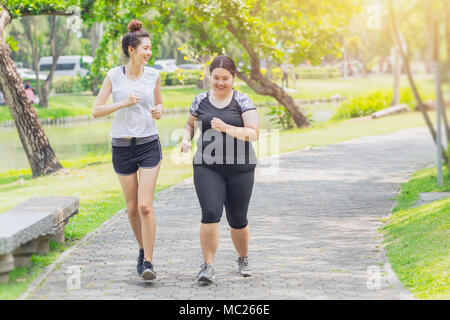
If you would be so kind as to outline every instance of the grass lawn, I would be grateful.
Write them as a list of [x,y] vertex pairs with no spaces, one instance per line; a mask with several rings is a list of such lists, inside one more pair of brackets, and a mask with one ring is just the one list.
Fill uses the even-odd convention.
[[435,167],[421,170],[415,173],[407,183],[402,184],[401,193],[396,197],[397,205],[393,211],[393,215],[384,222],[388,223],[382,228],[385,239],[384,244],[389,261],[400,280],[418,299],[450,299],[450,280],[449,276],[450,264],[450,198],[433,202],[429,204],[413,208],[414,203],[418,200],[419,193],[424,192],[450,191],[450,184],[447,174],[447,169],[443,170],[445,178],[443,186],[439,187],[436,182],[437,173]]
[[[0,284],[0,299],[17,299],[26,289],[28,285],[43,269],[47,265],[54,261],[60,252],[99,226],[105,221],[125,206],[119,183],[114,173],[111,162],[111,154],[95,155],[81,159],[61,161],[65,169],[53,175],[31,179],[31,173],[30,169],[16,170],[0,173],[0,213],[5,211],[33,196],[64,195],[78,196],[80,200],[80,207],[79,214],[74,217],[66,228],[66,234],[67,242],[63,245],[51,244],[51,252],[46,256],[41,257],[33,256],[30,272],[25,268],[17,268],[12,272],[10,284]],[[325,145],[369,135],[384,134],[412,127],[424,126],[424,122],[420,114],[416,112],[412,112],[365,122],[347,123],[343,120],[317,124],[311,128],[286,131],[280,132],[280,147],[279,152],[283,153],[308,147]],[[192,167],[189,160],[184,164],[174,164],[171,160],[171,156],[179,154],[177,148],[163,150],[163,161],[156,188],[159,191],[177,183],[192,175]],[[430,117],[434,120],[434,114],[430,112]]]

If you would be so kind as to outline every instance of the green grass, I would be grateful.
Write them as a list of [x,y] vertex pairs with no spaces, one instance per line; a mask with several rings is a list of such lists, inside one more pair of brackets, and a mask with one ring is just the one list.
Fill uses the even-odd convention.
[[437,175],[436,168],[428,168],[415,173],[407,183],[403,184],[401,192],[396,199],[397,204],[393,211],[393,215],[384,222],[388,223],[381,229],[385,237],[384,244],[386,253],[393,268],[400,280],[418,299],[450,299],[450,280],[449,276],[450,264],[450,202],[449,198],[418,207],[411,207],[418,199],[420,192],[450,191],[450,185],[446,168],[444,168],[444,183],[442,187],[437,186],[436,179]]
[[[49,103],[49,107],[44,109],[35,104],[34,106],[40,119],[44,119],[46,118],[53,119],[67,117],[72,117],[86,115],[90,115],[92,111],[92,107],[95,99],[92,95],[75,94],[61,95],[50,97]],[[0,106],[0,122],[13,119],[7,106]]]
[[89,95],[75,94],[69,95],[61,95],[55,96],[50,98],[49,104],[49,108],[36,108],[39,118],[43,119],[46,118],[53,119],[67,117],[72,117],[86,115],[91,115],[93,105],[95,98]]

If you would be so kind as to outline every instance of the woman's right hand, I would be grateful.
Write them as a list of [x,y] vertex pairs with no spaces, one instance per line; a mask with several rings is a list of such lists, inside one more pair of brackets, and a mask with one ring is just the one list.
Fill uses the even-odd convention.
[[181,150],[184,154],[185,153],[192,149],[191,142],[186,140],[182,140],[181,145]]
[[141,100],[138,94],[135,93],[130,96],[130,97],[125,100],[124,101],[124,107],[128,107],[136,104]]

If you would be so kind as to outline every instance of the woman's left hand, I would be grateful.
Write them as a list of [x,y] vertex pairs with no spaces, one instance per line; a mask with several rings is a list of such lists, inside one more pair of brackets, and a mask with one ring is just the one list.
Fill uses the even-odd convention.
[[216,130],[221,132],[225,132],[227,124],[220,119],[215,117],[211,120],[211,127]]
[[162,114],[162,110],[163,108],[161,104],[160,104],[156,106],[151,109],[151,113],[153,118],[158,120],[159,119],[161,118]]

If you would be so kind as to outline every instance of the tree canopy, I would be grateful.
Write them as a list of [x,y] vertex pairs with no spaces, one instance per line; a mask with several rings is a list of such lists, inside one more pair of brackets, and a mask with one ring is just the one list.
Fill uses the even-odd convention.
[[[80,0],[41,0],[37,1],[27,0],[3,0],[2,4],[9,12],[12,18],[16,18],[25,15],[31,15],[54,14],[71,14],[70,7],[73,11],[76,7],[81,5]],[[88,1],[81,1],[83,3]]]

